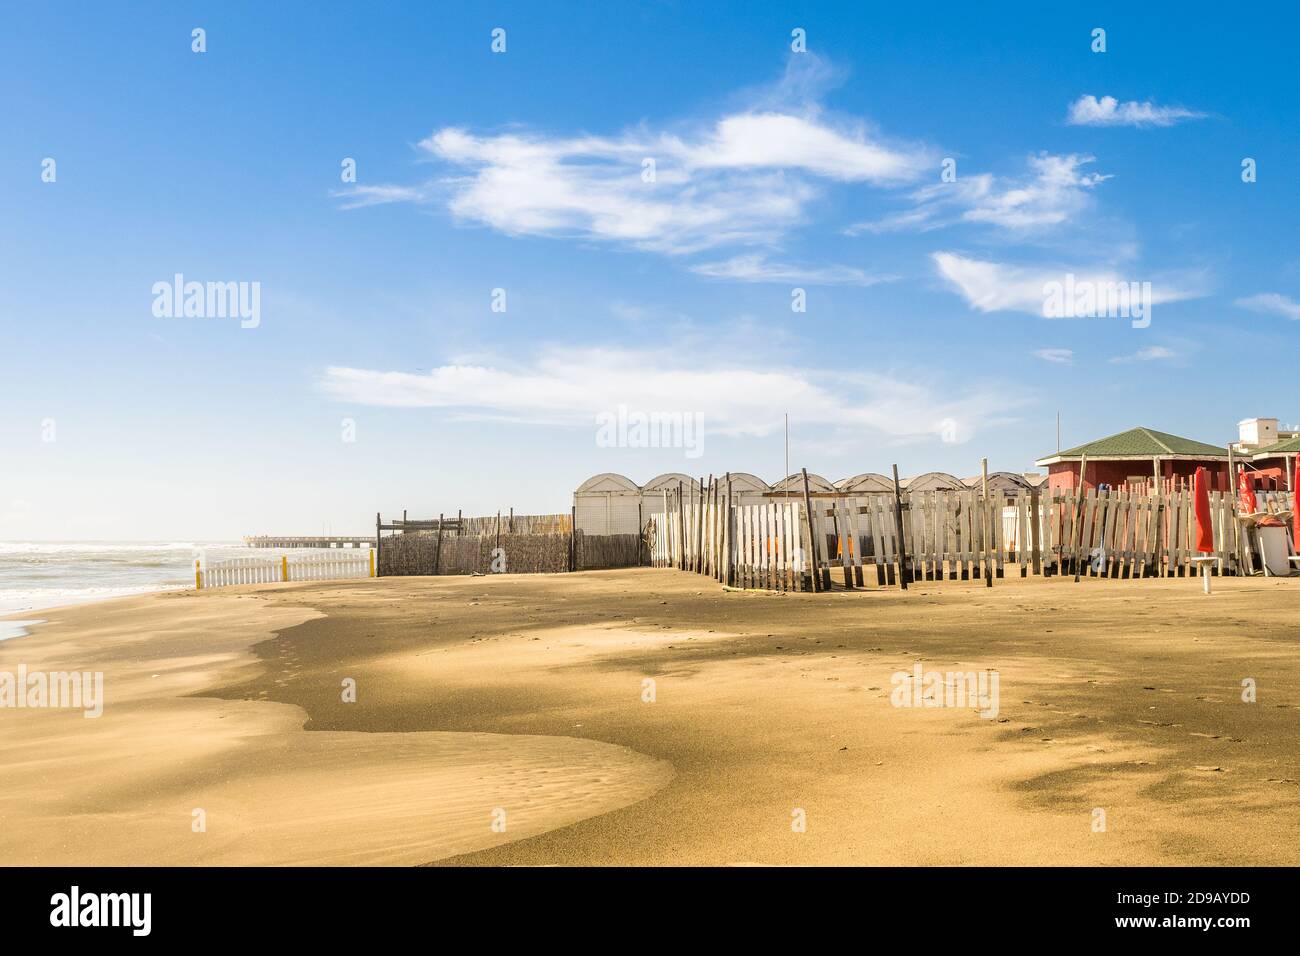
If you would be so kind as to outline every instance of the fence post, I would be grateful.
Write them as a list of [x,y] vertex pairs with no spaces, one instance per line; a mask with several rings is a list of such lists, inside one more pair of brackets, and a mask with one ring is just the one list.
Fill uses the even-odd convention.
[[199,559],[195,559],[195,585],[196,589],[202,589],[202,576],[200,568],[200,563]]
[[1039,486],[1034,486],[1030,492],[1030,507],[1031,511],[1029,532],[1031,536],[1033,572],[1035,576],[1042,574],[1041,555],[1041,542],[1040,538],[1041,530],[1039,510],[1040,504]]
[[817,593],[821,591],[821,585],[817,557],[817,541],[816,536],[818,532],[811,503],[808,478],[806,468],[802,468],[803,493],[809,534],[810,555],[809,560],[812,571],[812,592]]
[[993,570],[992,565],[994,553],[997,549],[997,538],[992,520],[995,519],[1000,524],[1002,520],[1000,510],[994,515],[989,493],[987,457],[981,459],[981,474],[982,512],[986,516],[985,527],[985,582],[987,589],[992,587]]
[[434,576],[437,576],[440,572],[441,543],[443,538],[443,533],[444,513],[440,513],[438,531],[435,544],[434,566],[433,571]]
[[374,550],[369,550],[369,577],[374,578],[375,576],[375,559]]
[[911,570],[907,562],[907,556],[902,517],[902,507],[897,465],[893,464],[893,481],[895,529],[897,538],[896,553],[899,564],[899,582],[901,590],[906,590],[911,574]]
[[287,555],[282,555],[281,560],[281,579],[283,583],[289,581]]
[[1082,559],[1082,523],[1083,514],[1087,456],[1084,452],[1081,456],[1080,476],[1073,533],[1074,545],[1074,583],[1078,583],[1080,579],[1080,563]]

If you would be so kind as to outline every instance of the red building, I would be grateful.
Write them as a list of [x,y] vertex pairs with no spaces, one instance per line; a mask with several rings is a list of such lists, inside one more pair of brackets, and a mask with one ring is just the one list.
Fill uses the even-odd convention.
[[1142,427],[1138,427],[1039,459],[1034,464],[1048,469],[1047,487],[1053,491],[1073,490],[1079,483],[1080,462],[1086,453],[1087,459],[1083,483],[1085,490],[1105,486],[1151,484],[1156,475],[1163,479],[1191,479],[1198,467],[1206,467],[1211,476],[1211,490],[1227,491],[1231,488],[1228,472],[1228,449]]
[[1292,438],[1262,448],[1250,457],[1250,466],[1255,478],[1255,487],[1270,490],[1292,490],[1296,459],[1300,452],[1300,438]]

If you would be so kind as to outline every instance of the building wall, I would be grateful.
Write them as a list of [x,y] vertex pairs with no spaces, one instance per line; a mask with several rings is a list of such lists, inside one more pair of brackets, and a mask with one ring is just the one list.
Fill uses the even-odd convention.
[[1281,457],[1264,459],[1251,463],[1251,474],[1254,479],[1254,487],[1259,490],[1287,490],[1289,469],[1287,461]]
[[575,494],[576,528],[584,533],[598,535],[635,534],[639,532],[641,497],[640,492],[602,492],[598,491]]
[[[1152,472],[1151,462],[1138,460],[1103,460],[1091,460],[1087,463],[1084,486],[1086,490],[1095,489],[1100,483],[1113,487],[1125,483],[1132,475],[1150,479]],[[1206,467],[1211,476],[1210,489],[1218,491],[1229,490],[1227,462],[1216,461],[1172,460],[1167,459],[1160,461],[1161,477],[1192,480],[1198,466]],[[1048,466],[1047,488],[1052,492],[1073,490],[1079,482],[1079,462],[1059,462]]]

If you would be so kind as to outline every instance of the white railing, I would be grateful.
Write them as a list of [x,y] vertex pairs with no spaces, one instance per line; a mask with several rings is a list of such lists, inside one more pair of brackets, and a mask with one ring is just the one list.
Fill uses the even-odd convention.
[[372,549],[359,552],[349,549],[350,553],[326,553],[274,558],[237,558],[203,567],[200,561],[195,561],[195,584],[198,589],[248,584],[375,577],[374,553]]

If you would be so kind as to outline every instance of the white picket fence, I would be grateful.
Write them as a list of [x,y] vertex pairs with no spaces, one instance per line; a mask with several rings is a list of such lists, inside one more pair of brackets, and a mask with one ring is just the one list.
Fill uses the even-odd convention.
[[339,553],[324,553],[278,558],[240,558],[223,561],[204,567],[199,560],[195,562],[195,585],[199,589],[245,584],[269,583],[289,581],[332,580],[373,577],[375,573],[372,549],[361,551],[339,549]]

